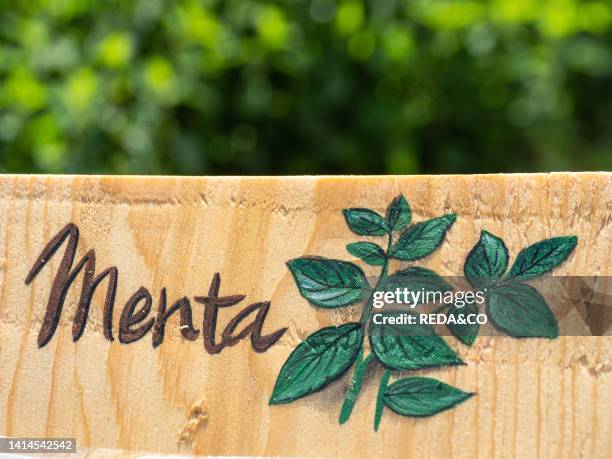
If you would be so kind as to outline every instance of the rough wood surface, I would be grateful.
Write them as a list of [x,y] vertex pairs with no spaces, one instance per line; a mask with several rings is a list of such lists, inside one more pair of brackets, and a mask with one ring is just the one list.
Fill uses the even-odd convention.
[[[443,381],[478,393],[466,403],[430,418],[408,419],[387,412],[377,433],[371,428],[379,374],[367,379],[349,423],[339,426],[337,418],[350,373],[323,391],[288,405],[267,405],[280,366],[299,342],[318,328],[358,316],[357,310],[332,311],[313,308],[299,294],[284,262],[308,254],[351,260],[344,245],[359,239],[345,226],[340,209],[359,205],[382,211],[393,197],[402,192],[409,200],[416,220],[452,212],[459,216],[441,248],[421,263],[444,275],[460,275],[465,257],[483,228],[502,236],[512,255],[531,242],[561,234],[578,234],[580,246],[555,274],[612,276],[612,174],[605,173],[531,175],[387,177],[194,178],[0,176],[0,436],[77,436],[79,447],[167,453],[341,457],[612,457],[612,337],[561,337],[555,340],[482,337],[469,349],[448,338],[468,365],[427,372]],[[106,341],[99,326],[104,292],[96,292],[87,331],[73,344],[70,317],[63,315],[57,332],[46,347],[38,349],[37,338],[59,256],[27,287],[23,281],[43,246],[69,221],[78,224],[81,237],[76,257],[94,247],[99,270],[115,264],[120,272],[114,321],[128,297],[141,285],[151,289],[155,304],[163,285],[172,301],[181,296],[206,295],[214,272],[222,273],[221,294],[244,293],[246,303],[271,299],[272,305],[264,326],[267,332],[289,327],[279,342],[264,353],[254,353],[248,339],[213,356],[205,352],[201,340],[181,340],[176,316],[169,321],[163,344],[153,350],[150,336],[129,345]],[[65,314],[73,313],[81,283],[79,278],[66,301]],[[202,309],[193,304],[195,322],[201,326]],[[234,314],[223,310],[218,323],[225,324]]]

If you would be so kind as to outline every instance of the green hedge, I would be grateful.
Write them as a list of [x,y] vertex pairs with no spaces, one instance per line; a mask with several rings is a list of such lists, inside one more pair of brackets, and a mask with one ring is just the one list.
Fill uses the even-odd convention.
[[0,11],[0,171],[203,174],[208,173],[412,173],[610,169],[612,164],[612,5],[610,1],[542,0],[448,1],[432,0],[382,0],[184,1],[2,0]]

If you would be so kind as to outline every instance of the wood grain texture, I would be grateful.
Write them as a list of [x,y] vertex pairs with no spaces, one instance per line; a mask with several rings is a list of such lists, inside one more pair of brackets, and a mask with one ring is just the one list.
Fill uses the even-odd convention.
[[[373,432],[372,421],[380,369],[367,376],[350,421],[340,427],[338,416],[350,374],[318,393],[288,405],[267,406],[279,368],[296,345],[316,329],[360,316],[356,307],[332,311],[313,308],[299,294],[284,262],[302,255],[315,255],[352,260],[344,246],[359,239],[346,228],[340,210],[350,206],[368,207],[382,212],[394,196],[403,193],[409,201],[416,221],[454,211],[459,217],[440,249],[420,263],[444,275],[460,275],[465,257],[483,228],[503,238],[512,256],[531,242],[557,235],[577,234],[580,246],[555,274],[612,276],[612,173],[552,174],[526,175],[383,177],[197,178],[0,176],[0,436],[76,436],[80,447],[165,453],[331,457],[612,457],[612,337],[561,337],[555,340],[480,337],[470,349],[449,338],[468,366],[429,370],[427,374],[478,395],[456,408],[425,419],[407,419],[386,411],[378,433]],[[264,327],[267,332],[290,327],[278,343],[264,353],[255,353],[247,340],[214,356],[205,352],[201,338],[193,342],[181,339],[176,316],[168,322],[164,344],[153,350],[150,335],[128,346],[105,340],[101,331],[102,291],[95,294],[87,330],[77,343],[72,342],[71,321],[80,288],[80,278],[69,296],[58,331],[46,347],[38,349],[37,337],[58,257],[27,287],[23,280],[44,245],[69,221],[78,224],[81,234],[77,257],[95,247],[99,269],[115,264],[120,272],[114,324],[127,298],[140,286],[148,287],[156,299],[165,285],[169,299],[206,294],[214,272],[222,273],[221,294],[246,293],[246,303],[269,300],[273,303]],[[202,309],[194,304],[194,321],[201,326]],[[374,275],[378,269],[353,260]],[[219,323],[225,323],[234,314],[223,312]]]

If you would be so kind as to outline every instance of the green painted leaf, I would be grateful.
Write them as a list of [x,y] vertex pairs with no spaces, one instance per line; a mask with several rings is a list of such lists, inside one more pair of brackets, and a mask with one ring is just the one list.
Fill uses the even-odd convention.
[[374,236],[381,236],[388,233],[388,228],[385,219],[377,213],[369,209],[359,208],[351,208],[349,209],[344,209],[343,212],[344,216],[349,227],[353,232],[359,235]]
[[365,276],[361,268],[349,262],[338,260],[310,257],[306,257],[290,260],[287,264],[294,277],[295,281],[302,296],[313,304],[325,308],[335,308],[353,304],[363,299],[370,289]]
[[521,281],[533,278],[541,275],[551,270],[559,265],[571,254],[577,243],[577,236],[567,236],[565,237],[556,237],[538,242],[522,250],[517,257],[508,275],[508,278],[517,281]]
[[[426,292],[439,292],[443,293],[454,289],[447,282],[434,272],[428,269],[420,267],[409,267],[398,271],[388,277],[379,290],[386,291],[395,291],[399,288],[403,292],[405,288],[409,291],[417,292],[421,291]],[[423,301],[416,303],[420,305]]]
[[372,350],[380,362],[390,369],[397,370],[413,370],[422,368],[463,364],[462,360],[458,356],[446,343],[443,339],[436,335],[432,327],[426,324],[403,325],[376,323],[378,319],[381,323],[384,317],[398,317],[403,313],[399,311],[387,311],[373,314],[369,337]]
[[478,335],[480,326],[478,323],[470,324],[465,320],[467,315],[472,314],[479,314],[478,306],[473,303],[467,303],[461,308],[452,305],[447,312],[447,315],[452,316],[459,322],[463,321],[467,323],[452,323],[448,324],[448,328],[453,334],[456,337],[463,343],[469,346],[471,346]]
[[493,325],[507,334],[514,337],[538,337],[557,338],[559,331],[556,319],[545,300],[534,287],[524,284],[517,283],[497,287],[487,294],[487,312]]
[[467,257],[464,266],[464,272],[472,286],[482,288],[494,285],[506,271],[508,264],[508,252],[503,240],[483,230],[479,241],[470,252]]
[[367,242],[355,242],[347,245],[346,247],[349,253],[361,259],[369,265],[378,266],[382,266],[385,262],[386,257],[383,249],[378,244]]
[[390,231],[396,231],[401,229],[410,224],[412,216],[410,207],[407,201],[403,195],[400,195],[393,200],[389,206],[386,213],[386,219],[388,227]]
[[467,393],[460,390],[435,379],[423,377],[409,377],[398,380],[387,387],[383,399],[385,405],[395,412],[401,415],[415,417],[423,417],[430,416],[453,407],[474,395],[473,393]]
[[349,323],[336,327],[327,327],[320,330],[311,335],[292,352],[280,371],[269,404],[277,404],[288,403],[321,389],[340,376],[352,365],[361,350],[363,341],[363,329],[361,323]]
[[445,292],[453,290],[453,287],[434,271],[426,268],[416,266],[412,266],[398,271],[389,276],[383,285],[388,289],[394,289],[399,287],[414,290],[436,291]]
[[451,225],[456,221],[456,214],[449,214],[443,216],[415,224],[408,227],[401,235],[398,241],[392,247],[389,255],[394,258],[407,261],[417,260],[425,257],[432,253],[441,244],[444,237]]

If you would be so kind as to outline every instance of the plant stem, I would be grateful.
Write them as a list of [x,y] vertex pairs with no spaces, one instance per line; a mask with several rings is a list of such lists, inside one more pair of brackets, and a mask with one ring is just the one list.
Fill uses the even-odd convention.
[[374,288],[364,307],[360,320],[363,324],[367,323],[373,306],[373,298],[374,294],[387,278],[390,258],[389,253],[392,243],[392,237],[391,232],[388,237],[388,242],[387,249],[385,253],[385,261],[382,267],[380,276],[375,287]]
[[344,424],[349,418],[351,414],[358,395],[361,389],[363,380],[367,366],[374,356],[373,353],[369,355],[362,361],[363,349],[358,356],[352,381],[351,386],[347,392],[345,398],[341,411],[339,419],[339,424]]
[[[351,386],[345,395],[345,399],[340,414],[339,423],[342,424],[348,420],[351,414],[358,395],[361,389],[365,371],[369,362],[374,359],[374,354],[371,354],[362,361],[363,353],[362,349],[358,356],[353,378]],[[387,249],[385,253],[385,260],[381,270],[380,276],[365,305],[360,318],[360,322],[365,325],[369,320],[370,315],[373,305],[373,298],[374,294],[387,278],[390,258],[389,253],[392,243],[392,234],[389,232],[388,239]]]
[[384,405],[383,399],[385,391],[386,390],[391,373],[391,370],[387,369],[383,374],[380,384],[377,397],[375,413],[374,424],[374,430],[377,431],[380,423],[383,411]]

